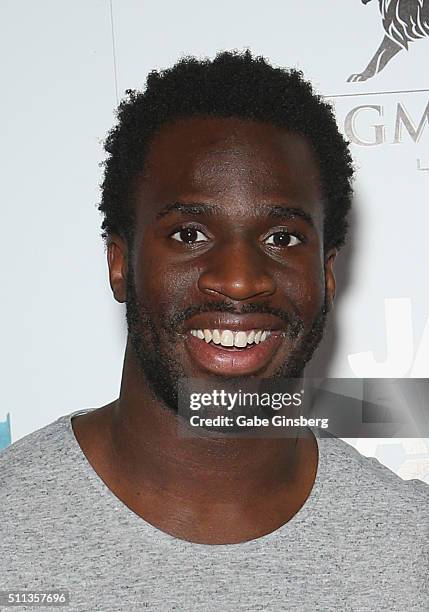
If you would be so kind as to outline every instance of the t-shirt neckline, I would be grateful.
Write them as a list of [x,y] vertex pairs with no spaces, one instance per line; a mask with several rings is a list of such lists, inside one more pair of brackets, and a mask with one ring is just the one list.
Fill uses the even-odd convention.
[[149,535],[159,543],[176,544],[205,548],[225,549],[239,546],[244,547],[262,546],[283,536],[287,537],[289,531],[296,528],[300,530],[316,512],[326,475],[327,467],[327,453],[326,440],[317,436],[317,432],[311,428],[315,436],[318,448],[318,463],[315,481],[308,497],[303,505],[291,519],[273,531],[258,538],[235,544],[217,544],[197,543],[182,539],[158,528],[136,513],[121,500],[106,484],[94,469],[83,452],[77,440],[72,427],[72,418],[79,415],[84,414],[94,409],[90,408],[75,411],[59,418],[57,422],[64,424],[69,441],[69,447],[74,459],[74,466],[79,470],[94,492],[106,502],[119,518],[126,520]]

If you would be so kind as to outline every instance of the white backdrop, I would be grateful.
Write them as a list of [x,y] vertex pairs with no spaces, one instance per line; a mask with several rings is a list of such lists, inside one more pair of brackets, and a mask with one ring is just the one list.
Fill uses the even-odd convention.
[[[335,319],[309,372],[340,377],[429,377],[429,301],[427,292],[429,151],[428,78],[429,38],[411,42],[409,51],[401,50],[378,75],[364,82],[347,82],[349,75],[363,71],[384,36],[378,1],[363,5],[360,0],[329,0],[311,2],[236,0],[170,2],[166,0],[3,0],[0,6],[2,73],[2,144],[1,148],[2,256],[1,348],[2,396],[0,422],[10,413],[12,442],[72,410],[103,405],[118,395],[125,338],[124,311],[110,295],[97,206],[101,177],[102,141],[114,121],[114,108],[126,88],[142,88],[149,69],[167,67],[184,54],[212,56],[219,50],[248,47],[277,65],[299,67],[323,95],[333,100],[341,129],[351,141],[358,172],[350,245],[340,255],[337,273],[340,289],[334,312]],[[354,440],[361,453],[374,455],[404,478],[419,477],[429,482],[429,440]],[[407,6],[423,0],[403,1]]]

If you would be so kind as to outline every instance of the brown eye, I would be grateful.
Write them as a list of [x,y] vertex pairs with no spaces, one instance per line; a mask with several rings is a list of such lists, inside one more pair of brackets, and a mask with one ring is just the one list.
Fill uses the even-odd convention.
[[193,227],[184,227],[170,236],[175,240],[189,244],[200,242],[204,242],[208,240],[208,239],[202,232],[197,229]]
[[264,242],[272,246],[281,247],[289,247],[294,246],[302,242],[297,236],[296,236],[285,231],[277,231],[272,234],[266,238]]

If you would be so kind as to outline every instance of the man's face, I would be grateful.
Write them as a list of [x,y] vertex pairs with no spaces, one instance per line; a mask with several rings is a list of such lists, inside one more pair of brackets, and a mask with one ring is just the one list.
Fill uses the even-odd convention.
[[178,378],[299,377],[321,338],[326,312],[333,298],[335,286],[332,268],[335,252],[323,253],[323,216],[318,167],[310,147],[304,138],[266,124],[235,119],[193,118],[163,126],[150,145],[143,174],[136,183],[134,203],[136,215],[134,241],[130,252],[120,239],[113,238],[114,247],[108,247],[112,288],[118,301],[126,300],[130,341],[143,374],[155,392],[166,404],[175,410],[177,399],[175,388]]

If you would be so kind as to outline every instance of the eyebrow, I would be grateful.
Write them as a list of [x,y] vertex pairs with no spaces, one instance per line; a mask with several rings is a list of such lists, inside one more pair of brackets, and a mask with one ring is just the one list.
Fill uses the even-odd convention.
[[313,219],[310,214],[299,208],[292,207],[286,206],[275,206],[270,209],[268,213],[268,217],[279,219],[293,219],[297,217],[301,218],[314,228],[314,223]]
[[179,212],[183,214],[197,215],[214,216],[219,213],[219,208],[214,205],[203,203],[195,203],[175,202],[168,205],[161,210],[156,216],[157,219],[161,218],[167,215],[175,212]]
[[[207,216],[208,217],[218,216],[221,212],[220,208],[216,205],[204,203],[188,203],[179,201],[168,205],[161,210],[156,216],[157,220],[169,214],[176,212],[183,214]],[[266,217],[278,219],[288,219],[301,218],[314,228],[314,222],[310,214],[299,208],[282,205],[275,205],[270,207],[261,207],[266,213]]]

